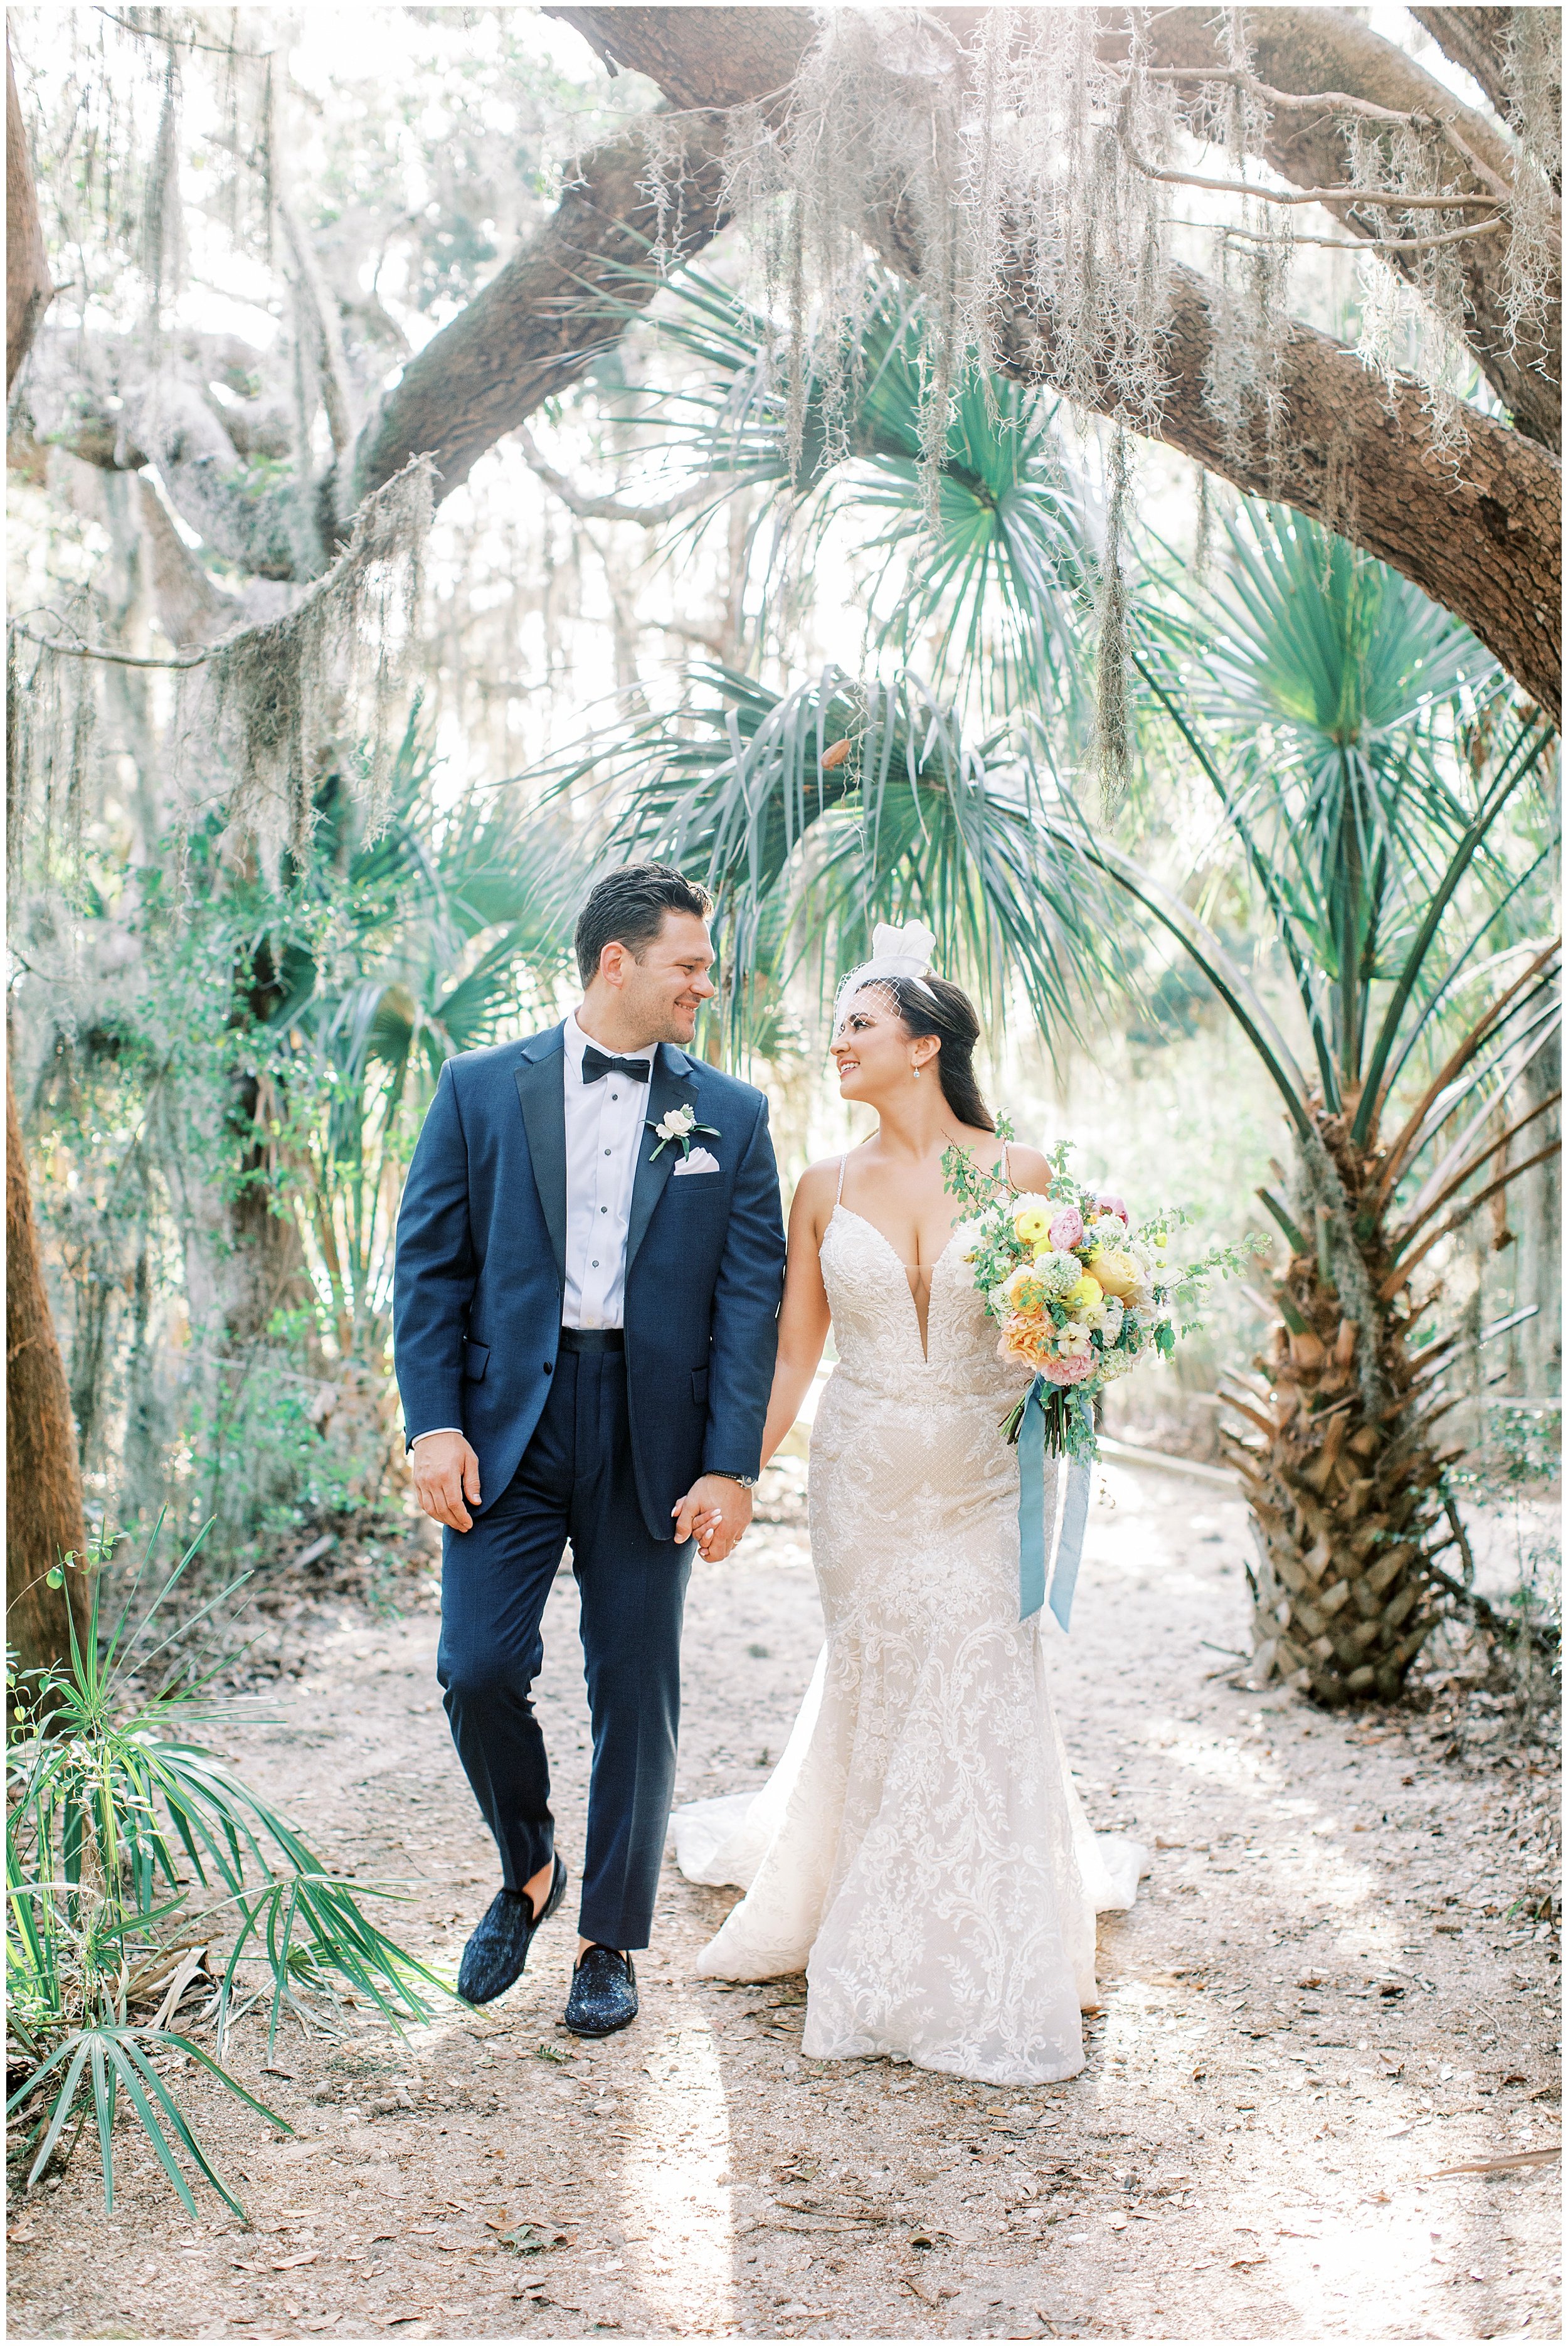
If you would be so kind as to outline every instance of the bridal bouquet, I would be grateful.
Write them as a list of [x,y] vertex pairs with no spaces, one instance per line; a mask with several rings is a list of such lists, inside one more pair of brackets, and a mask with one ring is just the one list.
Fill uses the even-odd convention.
[[1034,1372],[1034,1381],[1002,1424],[1009,1442],[1017,1442],[1027,1412],[1039,1405],[1046,1454],[1089,1463],[1097,1450],[1092,1399],[1142,1362],[1174,1353],[1178,1331],[1176,1314],[1189,1311],[1208,1278],[1243,1268],[1242,1251],[1222,1244],[1177,1270],[1166,1258],[1171,1231],[1186,1216],[1168,1212],[1135,1227],[1121,1198],[1095,1193],[1077,1181],[1067,1169],[1068,1143],[1047,1154],[1053,1178],[1046,1194],[1014,1192],[1002,1175],[984,1172],[965,1151],[949,1150],[943,1159],[945,1186],[968,1210],[955,1235],[991,1315],[1000,1323],[999,1354]]

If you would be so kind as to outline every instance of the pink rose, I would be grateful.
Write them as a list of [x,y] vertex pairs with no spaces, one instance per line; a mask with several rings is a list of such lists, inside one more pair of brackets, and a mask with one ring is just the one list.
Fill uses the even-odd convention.
[[1056,1251],[1071,1251],[1080,1244],[1084,1236],[1083,1216],[1076,1207],[1070,1206],[1058,1210],[1050,1223],[1048,1235],[1051,1247]]
[[1103,1196],[1096,1200],[1099,1213],[1116,1216],[1124,1224],[1130,1227],[1130,1216],[1125,1201],[1115,1196]]
[[1097,1357],[1092,1350],[1060,1355],[1039,1362],[1040,1374],[1054,1384],[1065,1386],[1080,1382],[1094,1372]]

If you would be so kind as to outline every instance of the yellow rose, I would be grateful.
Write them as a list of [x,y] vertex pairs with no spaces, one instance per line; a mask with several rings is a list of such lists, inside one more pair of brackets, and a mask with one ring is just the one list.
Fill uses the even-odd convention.
[[1085,1273],[1064,1300],[1068,1310],[1075,1314],[1089,1317],[1098,1311],[1104,1299],[1104,1291],[1097,1279]]
[[1033,1246],[1047,1235],[1049,1225],[1048,1216],[1039,1208],[1028,1207],[1019,1211],[1014,1217],[1013,1225],[1015,1235],[1022,1243]]
[[1095,1248],[1088,1259],[1091,1271],[1104,1291],[1124,1300],[1139,1283],[1138,1269],[1129,1255],[1119,1250],[1102,1245]]
[[1032,1267],[1024,1265],[1014,1270],[1004,1283],[1003,1291],[1012,1311],[1017,1313],[1038,1314],[1044,1306],[1044,1290]]

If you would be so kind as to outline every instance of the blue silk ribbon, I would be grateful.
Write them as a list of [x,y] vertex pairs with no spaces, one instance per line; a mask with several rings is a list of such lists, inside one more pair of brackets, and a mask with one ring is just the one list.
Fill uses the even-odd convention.
[[1017,1441],[1020,1477],[1018,1516],[1020,1534],[1020,1620],[1026,1621],[1041,1609],[1045,1598],[1044,1448],[1045,1418],[1041,1392],[1042,1380],[1035,1378],[1025,1402]]
[[1082,1554],[1092,1480],[1089,1464],[1074,1459],[1067,1464],[1066,1482],[1051,1586],[1050,1607],[1064,1632],[1068,1629],[1072,1602]]
[[[1043,1607],[1046,1590],[1045,1464],[1045,1419],[1041,1380],[1037,1378],[1029,1392],[1019,1432],[1020,1620],[1025,1622]],[[1056,1533],[1049,1607],[1066,1632],[1080,1562],[1091,1488],[1089,1464],[1069,1460]]]

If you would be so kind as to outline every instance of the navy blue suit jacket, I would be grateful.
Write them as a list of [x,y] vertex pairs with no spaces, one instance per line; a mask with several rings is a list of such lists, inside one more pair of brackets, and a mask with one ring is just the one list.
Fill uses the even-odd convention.
[[[393,1314],[395,1366],[408,1435],[460,1424],[478,1454],[484,1508],[508,1487],[539,1419],[555,1367],[565,1282],[566,1203],[563,1027],[528,1038],[461,1055],[446,1063],[411,1162],[398,1219]],[[642,1513],[654,1537],[672,1537],[671,1508],[703,1470],[756,1474],[774,1366],[785,1250],[779,1182],[763,1094],[666,1044],[656,1054],[646,1115],[650,1125],[684,1102],[718,1135],[700,1137],[721,1170],[670,1178],[681,1151],[645,1127],[634,1177],[625,1287],[625,1336],[633,1457]]]

